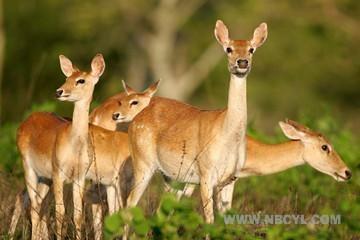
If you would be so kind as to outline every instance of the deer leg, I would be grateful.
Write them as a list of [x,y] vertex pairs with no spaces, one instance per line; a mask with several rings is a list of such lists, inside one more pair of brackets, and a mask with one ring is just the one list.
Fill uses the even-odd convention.
[[127,207],[132,207],[136,205],[140,199],[140,198],[148,185],[154,172],[150,169],[143,168],[141,169],[134,169],[134,185],[127,199]]
[[16,195],[15,202],[14,210],[12,216],[10,225],[8,233],[9,237],[10,235],[10,240],[11,240],[15,237],[14,236],[18,221],[22,214],[29,206],[29,198],[28,194],[26,190],[23,190]]
[[64,219],[65,213],[65,209],[63,197],[63,184],[64,182],[60,175],[61,174],[55,173],[53,179],[53,184],[55,203],[55,208],[56,228],[56,236],[58,240],[62,240],[62,230]]
[[109,211],[109,215],[111,215],[117,211],[118,210],[116,205],[117,205],[118,200],[115,198],[117,198],[116,194],[116,190],[114,186],[112,185],[110,185],[106,187],[107,196],[107,200]]
[[92,184],[90,189],[86,192],[86,202],[91,204],[92,217],[93,223],[94,239],[97,240],[101,240],[102,238],[102,218],[103,214],[102,203],[102,199],[104,194],[103,189],[103,185],[93,184]]
[[212,223],[214,222],[213,205],[213,186],[211,183],[211,179],[212,178],[203,176],[200,180],[200,190],[202,202],[205,218],[206,223]]
[[118,211],[119,211],[120,208],[123,208],[123,204],[121,190],[120,182],[117,178],[116,181],[114,184],[115,185],[110,185],[106,187],[107,195],[107,200],[109,209],[109,213],[110,215]]
[[[50,188],[48,184],[41,182],[39,182],[38,185],[37,192],[38,192],[37,197],[38,205],[40,206],[40,210],[41,212],[41,207],[43,204],[43,202],[48,193]],[[40,224],[38,230],[39,228],[39,234],[41,237],[41,239],[48,239],[48,233],[47,228],[46,217],[40,215]]]
[[224,213],[231,208],[232,204],[232,200],[234,187],[235,185],[235,181],[232,182],[225,186],[220,190],[216,192],[216,202],[217,210],[222,214]]
[[180,200],[182,196],[190,197],[193,193],[193,190],[194,192],[196,186],[193,184],[186,183],[183,189],[183,190],[174,189],[169,183],[172,180],[169,178],[164,176],[164,189],[166,192],[170,192],[176,194],[178,200]]
[[40,226],[40,215],[41,205],[39,205],[37,197],[38,193],[37,191],[38,187],[38,178],[35,172],[31,167],[26,164],[26,159],[24,162],[25,176],[27,189],[29,196],[31,204],[30,215],[31,215],[32,231],[31,239],[33,240],[40,239],[39,232],[38,230]]
[[94,239],[97,240],[101,240],[102,238],[102,207],[100,203],[98,204],[93,204],[91,205],[92,209],[93,222],[94,234]]
[[81,239],[81,229],[82,221],[83,205],[83,201],[85,186],[85,177],[78,179],[73,183],[73,194],[74,214],[74,220],[76,231],[76,239]]
[[184,188],[181,192],[181,194],[180,199],[183,196],[187,197],[191,197],[196,187],[196,185],[194,184],[187,183],[184,187]]
[[[134,184],[130,193],[127,199],[126,207],[132,207],[136,206],[136,205],[140,199],[140,198],[148,185],[154,172],[153,169],[148,166],[141,167],[137,166],[136,168],[134,165]],[[126,240],[127,238],[130,230],[128,225],[126,224],[124,227],[124,231],[123,238],[121,239]]]

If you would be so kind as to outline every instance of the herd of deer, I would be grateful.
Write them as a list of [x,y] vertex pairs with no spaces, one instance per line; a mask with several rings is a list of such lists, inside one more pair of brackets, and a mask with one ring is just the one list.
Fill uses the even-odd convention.
[[[203,110],[175,100],[159,97],[153,97],[158,87],[158,81],[142,92],[137,92],[123,82],[125,91],[108,99],[89,114],[94,87],[105,70],[105,62],[101,54],[96,55],[91,62],[91,72],[85,72],[77,69],[67,57],[60,55],[60,67],[66,78],[65,83],[56,90],[56,97],[61,101],[75,102],[72,120],[63,118],[51,113],[41,112],[32,113],[20,126],[17,133],[17,145],[23,161],[27,191],[23,194],[18,194],[9,234],[13,237],[19,217],[29,201],[32,227],[32,239],[49,239],[45,216],[40,213],[43,202],[52,184],[55,201],[56,237],[61,240],[65,235],[64,222],[65,208],[63,194],[64,183],[72,183],[76,239],[81,239],[81,231],[85,183],[88,178],[95,184],[102,184],[106,190],[109,215],[124,207],[131,207],[137,204],[154,173],[158,171],[168,178],[186,183],[184,190],[177,194],[191,196],[195,187],[198,183],[206,222],[211,224],[214,220],[213,208],[215,199],[216,207],[221,213],[231,208],[234,185],[237,179],[254,175],[264,175],[278,172],[307,163],[318,171],[328,174],[338,181],[350,180],[351,173],[327,139],[323,136],[293,121],[288,120],[279,122],[282,132],[291,140],[279,144],[269,145],[246,136],[247,116],[246,91],[246,80],[251,68],[253,54],[267,39],[267,26],[264,22],[256,28],[251,40],[230,40],[228,29],[222,21],[218,20],[215,27],[215,36],[227,55],[230,80],[227,108],[220,110]],[[95,239],[102,239],[102,210],[99,204],[94,203],[92,207]],[[117,124],[129,122],[128,132],[117,131]],[[124,187],[130,189],[130,193],[126,195]],[[171,187],[165,182],[166,189],[172,191]],[[124,239],[130,229],[126,228]]]

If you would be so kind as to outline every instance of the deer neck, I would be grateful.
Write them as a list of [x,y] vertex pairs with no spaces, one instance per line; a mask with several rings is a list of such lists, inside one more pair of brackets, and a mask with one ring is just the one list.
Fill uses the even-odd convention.
[[287,169],[301,165],[305,163],[303,157],[304,145],[299,141],[289,141],[284,143],[271,145],[267,144],[260,144],[255,146],[254,147],[250,141],[248,143],[248,148],[247,159],[241,173],[241,177],[256,175],[264,175],[271,174],[287,170]]
[[88,137],[89,125],[89,110],[91,101],[91,97],[88,99],[81,100],[76,102],[74,107],[73,118],[71,128],[71,135],[77,139],[85,139]]
[[247,119],[247,113],[246,90],[246,76],[241,78],[233,74],[231,74],[229,89],[228,102],[227,110],[225,115],[224,124],[224,131],[228,133],[232,133],[242,131],[245,136],[245,131]]

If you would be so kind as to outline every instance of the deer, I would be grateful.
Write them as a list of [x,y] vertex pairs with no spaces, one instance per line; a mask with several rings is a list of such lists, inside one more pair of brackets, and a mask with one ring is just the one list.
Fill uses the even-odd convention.
[[42,200],[50,188],[44,184],[39,184],[39,178],[52,179],[56,206],[56,235],[59,240],[62,236],[62,227],[65,210],[63,200],[63,182],[73,182],[74,218],[77,239],[81,238],[82,205],[85,182],[85,178],[104,184],[107,188],[109,211],[114,212],[122,205],[120,194],[118,179],[119,172],[124,162],[129,158],[128,139],[125,133],[110,131],[88,124],[90,102],[94,88],[105,68],[105,63],[102,55],[98,54],[93,59],[91,65],[91,72],[84,72],[73,66],[71,61],[61,54],[59,58],[62,71],[67,78],[64,84],[55,92],[58,100],[74,102],[74,110],[72,123],[60,118],[54,118],[48,113],[34,113],[19,127],[17,141],[19,149],[23,159],[27,189],[31,204],[32,238],[37,239],[41,238],[39,230],[43,228],[44,224],[39,224],[39,211]]
[[255,29],[252,40],[230,40],[228,29],[222,21],[217,20],[214,33],[217,40],[223,48],[228,58],[228,69],[230,73],[230,82],[227,108],[222,110],[202,110],[187,104],[172,99],[153,99],[148,106],[138,113],[129,125],[128,131],[134,175],[134,184],[127,199],[126,207],[132,207],[137,204],[155,171],[160,171],[169,178],[188,183],[199,183],[203,209],[206,223],[214,222],[213,207],[213,189],[238,176],[245,162],[246,146],[246,137],[245,139],[247,117],[246,98],[246,80],[251,68],[253,52],[265,42],[267,35],[267,24],[263,23]]
[[[50,113],[40,112],[42,113],[34,113],[20,125],[24,128],[27,128],[32,125],[31,130],[28,134],[36,135],[39,139],[49,136],[55,136],[56,132],[54,130],[62,124],[68,124],[69,120]],[[117,125],[112,118],[113,109],[120,103],[119,100],[125,97],[126,93],[122,92],[107,99],[100,105],[91,112],[89,119],[90,123],[97,126],[112,131],[116,131]],[[22,191],[16,195],[15,206],[8,233],[11,238],[13,238],[18,220],[23,212],[27,209],[30,204],[29,195],[27,191]],[[99,196],[95,196],[88,194],[88,199],[92,204],[91,204],[93,215],[93,224],[95,235],[95,239],[102,239],[102,212],[101,205],[97,203]],[[156,93],[159,82],[155,82],[142,92],[141,104],[145,104],[149,102],[150,98]],[[119,177],[126,179],[121,179],[125,186],[122,186],[121,193],[123,193],[126,187],[126,182],[131,181],[132,173],[131,165],[127,164]],[[48,144],[42,147],[47,147],[46,152],[50,153],[54,150],[51,149],[54,144],[55,137],[46,138]],[[114,207],[111,205],[120,200],[112,200],[108,199],[109,213],[111,214],[118,210],[119,205]],[[43,221],[41,226],[42,236],[44,239],[48,239],[48,234],[46,226],[46,222]],[[123,139],[122,144],[126,145],[128,143],[127,134],[121,134]],[[127,152],[123,157],[119,157],[120,162],[130,156]],[[36,142],[35,145],[31,145],[33,152],[38,152]],[[42,122],[46,121],[48,125],[38,124],[39,119]],[[41,202],[42,202],[47,192],[42,195]],[[121,190],[116,189],[116,193]],[[101,192],[99,193],[95,191],[96,194],[101,194]],[[37,120],[34,121],[34,115]],[[17,141],[21,141],[19,137]],[[48,161],[52,160],[48,157]],[[113,171],[117,171],[116,167]],[[98,165],[102,164],[101,161]],[[117,193],[116,197],[119,197]],[[46,155],[51,156],[51,154]]]
[[[289,141],[275,144],[267,144],[257,140],[249,136],[246,136],[247,140],[246,152],[246,162],[237,177],[242,178],[252,176],[260,176],[278,173],[300,165],[307,164],[318,171],[331,176],[337,181],[346,181],[351,179],[352,173],[335,150],[333,146],[327,138],[320,133],[316,132],[301,124],[292,120],[287,119],[284,121],[279,121],[279,125],[282,131]],[[141,93],[138,94],[130,87],[123,82],[125,91],[128,95],[118,100],[120,104],[108,109],[109,110],[113,109],[113,119],[118,123],[128,122],[132,119],[147,107],[149,103],[148,101],[135,107],[130,104],[135,101],[142,102],[140,97]],[[232,204],[233,189],[235,180],[227,190],[218,191],[216,197],[216,206],[220,213],[223,213],[231,208]],[[190,197],[194,190],[196,185],[192,184],[186,184],[183,191],[177,191],[178,199],[183,195]],[[167,101],[167,99],[160,97],[154,97],[151,101]],[[165,181],[165,191],[174,191]]]
[[[54,166],[54,156],[58,156],[60,136],[64,139],[66,134],[74,138],[83,135],[81,140],[87,142],[79,144],[87,148],[88,122],[82,118],[87,114],[87,108],[91,100],[94,87],[105,68],[105,63],[101,54],[94,56],[91,65],[92,69],[91,73],[83,72],[73,66],[70,60],[61,54],[59,57],[61,69],[67,78],[66,90],[60,89],[56,92],[56,96],[63,100],[68,99],[75,102],[74,115],[74,122],[70,123],[64,119],[60,118],[52,118],[50,113],[33,113],[19,126],[17,133],[17,145],[23,160],[23,164],[27,189],[31,204],[32,239],[42,239],[40,231],[43,227],[45,223],[40,223],[40,211],[42,202],[49,189],[49,185],[41,179],[54,180],[54,168],[60,169],[59,165]],[[74,193],[74,201],[79,210],[81,208],[79,190]],[[74,214],[77,219],[76,223],[79,224],[79,212],[75,209]],[[57,196],[61,196],[57,188]],[[61,216],[57,212],[57,220]],[[77,161],[77,155],[72,161]],[[60,211],[58,205],[55,210]],[[73,89],[74,94],[69,93]],[[61,239],[60,233],[57,239]],[[75,140],[74,145],[79,143]],[[83,154],[84,159],[87,154]],[[57,203],[62,200],[58,199]],[[68,156],[72,152],[69,151]]]

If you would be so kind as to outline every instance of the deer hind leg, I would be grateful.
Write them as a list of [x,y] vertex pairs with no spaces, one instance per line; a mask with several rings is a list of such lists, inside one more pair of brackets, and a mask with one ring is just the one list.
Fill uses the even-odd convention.
[[25,175],[26,184],[31,204],[30,215],[31,215],[32,231],[31,238],[32,240],[41,239],[40,232],[39,234],[40,222],[40,215],[41,205],[39,205],[38,200],[38,191],[37,193],[38,187],[38,178],[35,172],[31,167],[27,165],[27,161],[25,159],[24,163]]
[[165,179],[164,184],[164,189],[166,192],[170,192],[176,194],[177,199],[180,200],[182,196],[188,197],[192,196],[193,193],[195,189],[196,185],[188,183],[184,186],[183,190],[174,189]]
[[[140,198],[148,185],[154,173],[154,171],[155,167],[144,164],[134,164],[134,170],[133,168],[134,174],[134,183],[127,199],[126,207],[132,207],[136,206],[136,205],[140,199]],[[130,229],[127,223],[124,227],[124,233],[122,239],[126,240],[129,234]]]
[[130,193],[127,199],[127,203],[126,206],[128,207],[132,207],[136,205],[140,199],[140,198],[148,185],[154,173],[154,170],[148,166],[143,166],[145,167],[134,167],[134,184]]
[[122,193],[121,195],[120,183],[118,179],[116,179],[116,181],[115,185],[110,185],[106,187],[107,195],[107,200],[109,209],[109,213],[110,215],[118,211],[119,211],[120,208],[123,208]]
[[[38,193],[37,197],[38,201],[38,205],[40,206],[40,210],[43,205],[44,200],[46,197],[49,191],[50,187],[48,184],[48,183],[43,182],[39,182],[38,185],[37,191]],[[41,239],[49,239],[47,225],[46,218],[46,214],[41,214],[40,217],[39,233],[41,237]],[[42,211],[41,209],[40,211]]]
[[126,202],[126,207],[133,207],[137,204],[139,200],[149,183],[153,175],[156,168],[157,156],[156,149],[149,143],[147,148],[143,149],[139,149],[136,145],[132,146],[132,150],[133,154],[132,155],[133,177],[134,179],[132,188]]
[[235,186],[235,181],[232,182],[224,187],[220,190],[216,192],[216,202],[217,210],[222,214],[224,213],[232,207],[232,202],[234,186]]
[[90,189],[87,190],[86,195],[86,203],[92,204],[91,205],[93,230],[94,232],[94,239],[97,240],[101,240],[102,238],[102,215],[103,217],[102,199],[107,196],[105,196],[104,186],[102,185],[96,184],[92,184],[90,188]]
[[14,209],[11,219],[11,222],[9,228],[8,234],[10,238],[8,239],[12,240],[14,237],[15,232],[20,216],[21,218],[22,213],[28,209],[30,203],[29,200],[29,196],[26,190],[23,190],[16,195]]
[[186,183],[182,191],[177,191],[177,196],[179,200],[182,196],[188,197],[191,197],[196,187],[196,185],[194,184]]

